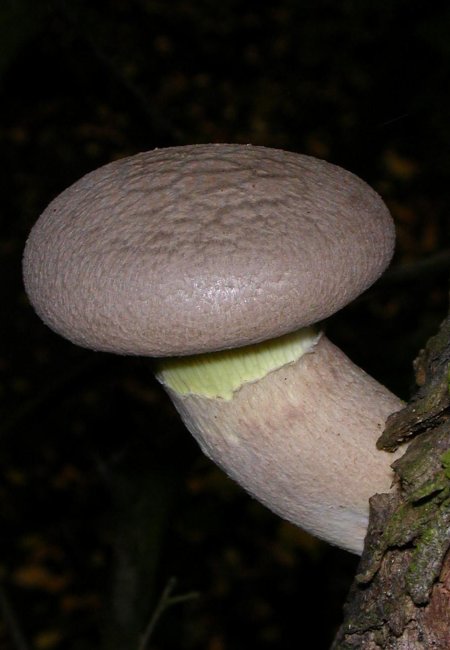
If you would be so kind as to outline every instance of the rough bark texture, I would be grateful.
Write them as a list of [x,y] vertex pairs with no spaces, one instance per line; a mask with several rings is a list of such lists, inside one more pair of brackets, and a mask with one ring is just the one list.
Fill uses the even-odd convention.
[[411,440],[407,451],[394,465],[398,488],[395,494],[375,495],[371,500],[371,517],[363,555],[345,609],[345,618],[332,646],[332,650],[411,650],[450,649],[450,408],[449,389],[450,345],[450,316],[442,323],[439,333],[430,340],[415,362],[416,378],[419,389],[408,405],[390,418],[379,442],[379,448],[395,450],[401,442]]

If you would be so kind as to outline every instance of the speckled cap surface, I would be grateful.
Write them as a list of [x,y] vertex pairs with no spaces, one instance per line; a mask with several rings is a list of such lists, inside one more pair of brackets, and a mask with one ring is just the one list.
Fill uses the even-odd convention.
[[176,147],[151,151],[113,162],[85,176],[52,201],[37,222],[26,244],[23,266],[26,291],[38,314],[52,329],[81,346],[118,353],[157,356],[183,355],[234,347],[272,338],[324,319],[354,299],[377,279],[391,260],[394,244],[394,228],[390,214],[379,196],[362,180],[334,165],[303,155],[256,146],[219,144]]

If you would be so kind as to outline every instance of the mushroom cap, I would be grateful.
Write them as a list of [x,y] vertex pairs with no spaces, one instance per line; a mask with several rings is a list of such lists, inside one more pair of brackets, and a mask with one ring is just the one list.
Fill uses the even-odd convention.
[[394,227],[389,212],[377,193],[359,178],[335,165],[304,155],[257,146],[228,144],[178,146],[147,152],[110,163],[84,176],[50,203],[30,233],[24,253],[24,279],[27,293],[38,314],[51,328],[77,344],[99,350],[153,356],[185,355],[237,347],[273,338],[324,319],[354,299],[377,279],[391,260],[394,244]]

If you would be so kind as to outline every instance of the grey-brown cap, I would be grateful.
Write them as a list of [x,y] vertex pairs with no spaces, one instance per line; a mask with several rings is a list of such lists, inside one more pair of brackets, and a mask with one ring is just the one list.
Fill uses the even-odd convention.
[[375,281],[389,263],[394,245],[394,230],[391,216],[379,196],[363,181],[343,169],[311,157],[264,147],[221,144],[184,146],[151,151],[113,162],[83,177],[50,203],[32,230],[24,254],[24,279],[27,293],[38,314],[51,328],[79,345],[105,351],[154,356],[183,355],[241,346],[281,335],[326,318],[356,297]]

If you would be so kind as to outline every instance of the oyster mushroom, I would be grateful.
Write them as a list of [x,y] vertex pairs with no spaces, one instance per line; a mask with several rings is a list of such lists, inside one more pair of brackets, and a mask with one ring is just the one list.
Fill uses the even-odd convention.
[[359,178],[334,165],[303,155],[261,147],[221,144],[177,147],[151,151],[113,162],[83,177],[50,204],[31,231],[24,253],[24,282],[30,301],[46,324],[78,345],[109,352],[158,357],[156,372],[186,424],[206,454],[257,499],[282,516],[324,540],[360,554],[368,522],[368,500],[373,493],[390,491],[394,456],[376,449],[375,443],[389,415],[403,406],[400,400],[355,365],[314,326],[353,300],[374,282],[390,262],[394,245],[394,228],[389,212],[379,196]]

